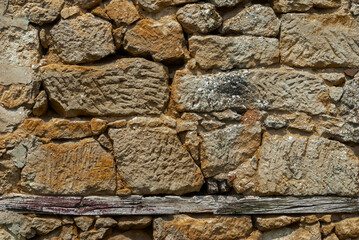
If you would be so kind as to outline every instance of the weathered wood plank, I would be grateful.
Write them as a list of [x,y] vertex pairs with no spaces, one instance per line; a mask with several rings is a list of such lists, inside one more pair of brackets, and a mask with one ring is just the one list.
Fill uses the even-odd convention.
[[234,214],[295,214],[318,213],[350,213],[359,212],[359,197],[352,198],[340,197],[247,197],[221,196],[202,196],[188,197],[172,196],[154,197],[132,196],[127,197],[107,196],[70,197],[58,196],[40,196],[16,194],[4,195],[0,197],[0,210],[6,210],[24,213],[56,214],[65,215],[160,215],[186,213]]

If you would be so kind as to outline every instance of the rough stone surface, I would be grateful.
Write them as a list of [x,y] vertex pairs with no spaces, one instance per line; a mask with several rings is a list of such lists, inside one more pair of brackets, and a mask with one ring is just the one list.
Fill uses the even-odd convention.
[[118,223],[118,228],[123,231],[126,231],[132,229],[143,229],[151,225],[152,221],[152,217],[146,216],[122,216],[124,217],[120,217],[117,219]]
[[5,108],[0,105],[0,133],[11,132],[13,131],[15,127],[24,121],[28,114],[28,111],[23,107],[17,108],[19,109],[10,110]]
[[94,217],[86,216],[81,216],[79,217],[75,217],[74,219],[76,226],[82,230],[82,231],[86,231],[89,230],[89,229],[92,225],[94,221]]
[[105,10],[108,16],[114,21],[116,25],[121,26],[121,24],[125,24],[127,25],[131,24],[136,21],[140,18],[140,16],[136,8],[131,0],[111,0],[111,2],[110,3],[106,5]]
[[337,8],[341,6],[341,0],[313,0],[313,3],[315,7],[322,8]]
[[216,6],[217,7],[232,7],[243,1],[244,0],[209,0],[209,2],[210,2]]
[[251,158],[259,146],[261,139],[261,127],[259,123],[256,123],[252,125],[237,124],[220,129],[208,132],[200,132],[203,142],[201,146],[201,168],[205,177],[211,177],[221,173],[225,173],[236,169],[241,163],[249,158]]
[[359,78],[354,78],[353,80],[347,81],[344,87],[344,91],[340,101],[340,115],[349,123],[353,123],[358,124],[359,122],[359,112],[358,108],[359,104],[358,102],[359,84]]
[[48,104],[47,95],[45,91],[43,89],[36,97],[34,101],[35,102],[33,107],[33,111],[32,111],[35,116],[40,116],[46,113],[46,112],[48,108]]
[[172,218],[164,217],[154,219],[154,233],[153,235],[155,240],[164,239],[178,239],[189,240],[193,239],[202,240],[232,240],[249,236],[252,229],[252,222],[250,217],[230,216],[219,216],[203,218],[199,217],[184,215],[176,215]]
[[292,66],[301,67],[311,67],[315,68],[334,67],[358,67],[359,57],[359,50],[357,43],[359,40],[359,33],[354,29],[359,29],[359,23],[349,15],[342,15],[328,14],[324,15],[308,14],[286,14],[281,19],[282,26],[281,29],[280,48],[281,62]]
[[355,218],[348,218],[341,221],[335,224],[335,232],[339,239],[346,239],[355,238],[359,237],[359,218],[357,217],[353,217]]
[[109,135],[114,143],[114,151],[117,163],[117,169],[121,177],[129,186],[133,194],[182,194],[190,192],[199,191],[203,183],[203,177],[200,170],[194,162],[177,137],[175,130],[164,126],[160,126],[152,128],[137,127],[118,129],[109,129]]
[[28,0],[26,4],[24,5],[23,9],[23,13],[26,15],[30,22],[31,22],[42,25],[43,24],[52,22],[57,19],[64,4],[64,0]]
[[0,162],[0,194],[4,194],[10,192],[16,185],[19,182],[20,178],[20,170],[17,168],[12,160],[5,160],[1,159]]
[[310,225],[304,225],[303,227],[295,228],[282,228],[272,231],[270,231],[263,233],[262,238],[264,240],[271,240],[275,239],[286,240],[295,240],[299,239],[304,240],[317,240],[321,239],[320,226],[319,222],[318,224]]
[[66,65],[49,65],[41,68],[41,73],[40,77],[48,94],[50,102],[53,108],[62,115],[68,117],[73,117],[79,115],[104,116],[116,116],[147,115],[145,114],[157,115],[161,113],[169,98],[167,82],[168,77],[165,69],[162,65],[139,58],[125,58],[114,62],[98,66],[91,66],[85,67]]
[[115,227],[117,225],[117,221],[110,217],[101,217],[97,219],[95,223],[95,227],[99,229],[100,228],[108,228]]
[[359,160],[354,153],[352,149],[341,143],[316,136],[308,137],[285,135],[287,136],[277,136],[266,136],[263,140],[258,169],[258,179],[257,191],[262,194],[271,195],[275,194],[286,195],[306,196],[313,195],[332,195],[353,196],[358,194],[359,188],[358,189]]
[[227,20],[223,23],[222,32],[227,33],[237,33],[247,35],[261,36],[268,37],[274,37],[278,35],[280,27],[280,22],[274,12],[272,8],[263,6],[258,4],[255,4],[243,10],[235,16]]
[[101,0],[74,0],[76,4],[80,6],[82,8],[86,9],[91,8],[101,3],[103,1]]
[[274,9],[278,12],[286,13],[291,12],[305,12],[309,10],[313,7],[313,1],[311,0],[274,0],[273,5],[274,5]]
[[75,16],[80,15],[81,11],[81,9],[77,6],[71,6],[73,7],[68,7],[61,10],[61,16],[64,20],[65,19]]
[[205,34],[210,32],[220,27],[222,23],[222,19],[218,12],[216,12],[215,6],[206,2],[205,4],[190,4],[186,5],[177,11],[177,18],[183,27],[185,32],[190,33],[200,33]]
[[130,230],[132,231],[128,231],[121,234],[116,234],[116,235],[109,238],[108,240],[151,240],[153,239],[151,235],[148,233],[144,231],[138,230]]
[[54,46],[59,56],[64,62],[73,64],[93,61],[98,60],[110,54],[114,53],[115,49],[115,46],[113,42],[112,31],[112,25],[108,22],[100,18],[98,18],[89,13],[84,15],[69,19],[63,19],[51,29],[50,33],[54,43]]
[[92,229],[92,230],[80,233],[80,240],[101,240],[105,238],[105,236],[109,234],[110,233],[110,229],[108,228],[102,228],[98,229]]
[[32,87],[30,86],[25,85],[21,84],[13,84],[8,86],[4,86],[0,85],[0,104],[7,108],[13,109],[21,106],[24,105],[30,106],[33,102],[33,96]]
[[43,145],[28,153],[27,157],[26,164],[21,174],[22,178],[22,186],[25,191],[36,194],[77,195],[106,194],[113,194],[116,187],[114,161],[112,156],[108,153],[93,139],[85,139],[79,142],[70,142],[59,144],[52,143]]
[[31,238],[35,236],[35,230],[31,228],[31,222],[26,218],[22,215],[14,212],[2,211],[0,213],[0,226],[4,225],[7,226],[8,232],[10,232],[14,239],[27,239]]
[[277,217],[257,217],[255,220],[256,224],[255,224],[258,229],[262,231],[267,231],[279,228],[285,227],[291,224],[298,222],[300,219],[299,217],[281,216]]
[[147,19],[140,20],[135,26],[127,31],[124,38],[124,49],[134,56],[152,57],[154,61],[161,62],[174,62],[183,60],[186,52],[185,41],[181,26],[177,21],[174,16],[166,16],[159,20]]
[[290,71],[283,69],[277,69],[267,70],[257,69],[255,70],[244,70],[225,73],[197,75],[198,76],[178,71],[173,81],[172,88],[172,95],[178,111],[194,111],[203,112],[222,111],[230,108],[243,109],[258,109],[269,110],[292,111],[301,111],[314,115],[326,112],[326,108],[320,100],[328,95],[327,90],[323,83],[322,79],[311,74],[298,71]]
[[260,37],[247,36],[231,37],[226,37],[211,35],[209,36],[192,36],[189,40],[189,49],[191,54],[202,69],[211,69],[216,68],[222,70],[229,70],[235,68],[252,68],[256,66],[269,66],[279,62],[279,43],[277,39]]
[[167,7],[168,6],[173,6],[188,3],[196,2],[199,0],[138,0],[139,5],[149,12],[157,12],[163,8]]
[[45,217],[39,218],[41,217],[36,217],[32,219],[31,226],[36,229],[37,234],[41,235],[45,235],[54,230],[62,225],[61,220],[56,218]]

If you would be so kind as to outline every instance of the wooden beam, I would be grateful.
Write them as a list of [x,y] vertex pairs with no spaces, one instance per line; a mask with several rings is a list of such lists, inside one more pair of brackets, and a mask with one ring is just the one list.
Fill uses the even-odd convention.
[[247,197],[221,196],[198,196],[192,197],[170,196],[157,197],[131,196],[126,197],[110,196],[92,196],[82,197],[76,196],[72,197],[62,196],[40,196],[16,194],[4,195],[0,197],[0,210],[16,211],[22,213],[56,214],[63,215],[161,215],[187,213],[234,214],[296,214],[319,213],[359,213],[359,197],[352,198],[342,197]]

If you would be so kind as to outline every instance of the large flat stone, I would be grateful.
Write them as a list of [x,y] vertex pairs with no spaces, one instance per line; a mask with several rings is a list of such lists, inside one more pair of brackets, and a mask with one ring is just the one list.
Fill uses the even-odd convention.
[[359,160],[351,148],[339,142],[316,136],[309,137],[288,135],[282,136],[275,135],[271,136],[264,136],[258,167],[257,185],[256,189],[258,193],[268,195],[293,195],[297,196],[326,195],[357,196],[359,192],[359,183],[358,179],[359,173]]
[[268,70],[258,69],[253,70],[243,70],[224,73],[197,75],[198,76],[183,72],[178,71],[174,79],[172,87],[172,96],[178,110],[182,112],[187,111],[205,112],[222,111],[231,108],[244,110],[253,108],[267,110],[294,111],[302,111],[313,115],[327,112],[321,98],[327,97],[327,89],[324,84],[322,79],[314,75],[299,71],[280,69],[272,69]]
[[286,14],[281,19],[282,26],[281,27],[280,49],[281,55],[281,62],[292,66],[301,67],[323,68],[328,67],[359,67],[359,26],[358,22],[349,15],[319,14]]
[[24,191],[32,194],[49,195],[81,195],[104,194],[114,194],[116,187],[115,163],[112,155],[104,150],[95,139],[85,139],[78,142],[68,142],[59,144],[53,143],[42,145],[28,152],[27,155],[26,164],[21,173],[21,185]]
[[89,13],[86,14],[75,18],[67,19],[63,19],[51,29],[50,33],[54,43],[54,46],[59,56],[64,62],[73,64],[87,62],[95,61],[115,52],[115,47],[112,35],[112,24],[100,18],[98,18]]
[[156,12],[162,9],[163,8],[170,6],[172,6],[189,3],[193,2],[197,2],[199,0],[138,0],[139,5],[147,11],[150,12]]
[[14,130],[16,126],[23,122],[28,115],[28,111],[23,107],[18,108],[13,110],[7,109],[3,107],[0,104],[0,133],[11,132]]
[[[175,129],[165,126],[161,126],[160,119],[148,118],[149,119],[139,120],[139,125],[135,125],[124,128],[109,130],[109,135],[114,144],[114,152],[117,164],[117,168],[120,178],[127,183],[133,194],[182,194],[199,191],[203,183],[203,177],[199,168],[194,162],[190,155],[182,145],[176,134]],[[160,125],[156,126],[158,121]]]
[[267,66],[279,63],[279,41],[274,38],[256,37],[250,36],[226,37],[212,35],[208,36],[192,36],[189,40],[189,49],[191,54],[202,69],[211,69],[215,68],[223,70],[229,70],[235,68],[252,68],[256,66]]
[[169,98],[168,83],[168,77],[165,68],[160,64],[152,62],[139,58],[126,58],[108,64],[93,66],[49,65],[41,68],[41,73],[39,76],[42,80],[52,106],[57,112],[64,116],[69,117],[80,115],[103,116],[123,116],[155,114],[156,115],[160,114],[163,110]]

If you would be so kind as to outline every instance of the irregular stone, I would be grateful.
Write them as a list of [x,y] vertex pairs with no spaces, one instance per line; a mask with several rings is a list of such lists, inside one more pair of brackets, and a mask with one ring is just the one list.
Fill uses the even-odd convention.
[[198,122],[196,121],[188,121],[180,119],[178,119],[177,122],[176,126],[176,130],[178,133],[188,131],[196,131],[198,127]]
[[114,151],[117,163],[117,169],[121,177],[128,185],[134,194],[174,194],[179,195],[191,192],[199,191],[203,183],[203,177],[200,170],[193,161],[189,154],[184,148],[178,138],[175,130],[164,126],[152,127],[148,128],[139,126],[135,127],[115,129],[109,129],[109,135],[114,144]]
[[105,238],[105,236],[111,234],[111,229],[107,228],[101,228],[99,229],[93,229],[89,231],[80,233],[80,240],[101,240]]
[[4,107],[12,109],[15,108],[25,105],[30,106],[33,100],[32,87],[30,86],[25,85],[21,84],[13,84],[8,86],[4,86],[0,85],[0,102]]
[[241,163],[249,158],[251,158],[259,146],[261,139],[261,127],[259,123],[256,123],[252,125],[234,124],[221,129],[208,132],[200,132],[203,142],[201,146],[201,168],[203,173],[206,178],[214,176],[218,174],[231,171],[237,168]]
[[279,43],[277,39],[272,38],[256,37],[251,36],[225,37],[212,35],[210,36],[192,36],[189,40],[189,49],[191,54],[195,59],[200,68],[205,69],[211,69],[216,68],[222,70],[229,70],[235,68],[252,68],[256,66],[269,66],[279,62]]
[[281,29],[280,48],[281,62],[290,66],[318,68],[333,67],[359,67],[359,49],[355,43],[359,40],[359,36],[355,30],[359,28],[359,23],[349,15],[322,14],[318,15],[312,14],[286,14],[281,19]]
[[[29,67],[39,62],[40,56],[40,44],[39,40],[38,31],[35,27],[29,26],[27,30],[16,27],[0,28],[1,37],[0,52],[1,52],[0,59],[4,64],[8,64],[20,66],[25,66]],[[24,76],[27,80],[31,75],[27,72],[31,72],[31,69],[21,68],[9,69],[10,73],[15,71],[19,76],[24,71],[29,74]],[[0,67],[3,72],[3,68],[7,69],[6,65]],[[16,78],[11,77],[8,81]],[[12,68],[12,66],[8,66],[8,68]],[[20,81],[21,77],[18,81]]]
[[274,12],[272,8],[268,7],[259,4],[255,4],[247,8],[246,8],[233,17],[227,20],[223,23],[222,32],[225,33],[237,33],[247,35],[261,36],[268,37],[275,37],[279,34],[280,22]]
[[204,120],[201,122],[201,126],[205,129],[209,131],[211,131],[222,127],[226,124],[224,123],[219,121],[213,120]]
[[74,64],[95,61],[115,52],[115,46],[113,42],[112,31],[112,24],[100,18],[98,18],[89,13],[74,18],[68,19],[63,19],[53,27],[50,31],[51,36],[53,40],[56,51],[61,59],[66,63]]
[[228,181],[220,181],[218,184],[219,188],[219,192],[222,193],[226,193],[230,191],[230,187],[227,182]]
[[173,6],[187,3],[196,2],[199,0],[138,0],[138,4],[147,11],[150,12],[157,12],[163,8],[167,7],[168,6]]
[[359,161],[352,149],[345,145],[335,141],[315,136],[309,137],[285,135],[286,136],[266,135],[263,140],[262,148],[260,152],[260,159],[258,169],[258,175],[256,189],[260,194],[305,196],[318,195],[330,195],[353,196],[357,195],[359,191],[358,187]]
[[316,215],[309,215],[305,216],[306,215],[300,217],[300,222],[302,223],[309,224],[313,224],[319,221],[319,220]]
[[285,227],[294,223],[298,222],[300,219],[299,217],[281,216],[277,217],[257,217],[256,220],[256,226],[259,230],[263,231],[267,231],[279,228]]
[[188,240],[192,239],[201,240],[233,240],[249,236],[252,231],[252,222],[250,217],[244,216],[210,216],[198,216],[178,215],[171,217],[166,217],[156,218],[153,225],[154,231],[153,235],[155,240],[164,239],[175,239]]
[[226,110],[222,112],[215,112],[211,114],[216,117],[218,120],[223,121],[240,121],[242,117],[241,115],[229,109]]
[[328,236],[333,230],[335,226],[335,224],[333,223],[329,223],[331,224],[322,224],[321,227],[321,232],[323,236]]
[[321,236],[320,229],[320,225],[319,223],[312,225],[304,225],[303,227],[295,228],[281,228],[276,230],[264,232],[261,239],[266,240],[280,239],[283,240],[299,240],[297,239],[306,240],[317,240],[322,239]]
[[354,78],[353,80],[347,81],[344,87],[344,91],[342,96],[340,100],[340,115],[349,123],[359,124],[359,110],[358,108],[359,104],[358,100],[359,88],[359,78]]
[[81,231],[88,231],[88,230],[92,225],[94,221],[94,217],[86,216],[82,216],[78,217],[75,217],[74,220],[77,227],[81,229]]
[[178,111],[182,112],[187,111],[206,112],[221,111],[231,108],[243,110],[250,109],[255,109],[285,111],[300,111],[315,115],[327,112],[322,100],[328,96],[327,89],[324,85],[322,79],[314,75],[299,71],[290,71],[283,69],[271,69],[267,70],[259,69],[254,70],[243,70],[226,73],[208,74],[195,76],[184,71],[177,71],[172,84],[172,97]]
[[36,217],[32,219],[31,226],[36,230],[37,234],[41,235],[45,235],[58,228],[62,225],[61,220],[57,218],[43,217]]
[[313,0],[314,7],[321,8],[337,8],[341,6],[341,0]]
[[117,120],[113,122],[109,122],[108,125],[108,127],[115,128],[122,128],[126,126],[127,125],[127,121],[123,119],[121,120]]
[[66,119],[52,118],[50,121],[46,122],[44,120],[35,118],[27,118],[21,126],[21,129],[23,129],[30,134],[35,136],[48,138],[51,139],[70,139],[83,138],[87,137],[92,136],[92,133],[89,121],[71,121]]
[[152,217],[148,216],[122,216],[117,219],[118,223],[118,228],[123,231],[126,231],[132,229],[142,229],[146,228],[151,225],[152,221]]
[[28,153],[26,164],[21,173],[22,181],[21,185],[26,192],[37,194],[73,195],[110,194],[114,193],[116,185],[114,161],[112,155],[108,153],[93,139],[85,139],[78,142],[70,142],[59,144],[52,143],[43,145]]
[[105,10],[108,16],[114,21],[116,25],[120,26],[123,24],[129,25],[136,21],[140,18],[140,16],[135,6],[132,1],[128,0],[112,0],[106,5]]
[[124,58],[111,63],[96,66],[49,65],[42,67],[40,77],[48,94],[52,106],[57,112],[66,117],[72,117],[80,115],[101,116],[112,116],[151,115],[159,115],[164,109],[169,97],[168,86],[168,76],[165,68],[160,64],[139,58]]
[[185,137],[185,141],[184,145],[197,165],[201,164],[200,163],[200,153],[199,148],[201,140],[199,136],[197,135],[197,131],[191,131],[187,132]]
[[105,131],[106,130],[108,121],[102,119],[92,118],[90,122],[91,130],[94,135],[99,135]]
[[95,226],[97,229],[102,228],[111,228],[116,226],[117,225],[117,221],[110,217],[101,217],[97,219],[95,223]]
[[273,4],[274,8],[275,11],[284,13],[293,12],[305,12],[309,10],[313,7],[313,1],[311,0],[274,0]]
[[81,11],[81,9],[77,6],[71,6],[73,7],[68,7],[61,10],[61,17],[64,19],[70,18],[71,17],[80,15]]
[[318,75],[326,81],[335,86],[341,85],[341,84],[345,82],[345,75],[341,73],[323,73]]
[[359,1],[357,0],[352,0],[351,3],[350,12],[351,10],[351,12],[354,16],[359,15]]
[[5,240],[16,240],[16,238],[9,233],[6,229],[6,227],[0,227],[0,239]]
[[35,103],[32,110],[33,115],[38,116],[44,115],[46,112],[48,108],[48,104],[47,95],[45,91],[43,89],[36,97],[34,101],[35,101]]
[[[255,179],[257,175],[258,163],[259,159],[256,155],[249,159],[248,159],[241,163],[235,171],[232,171],[227,174],[227,179],[228,183],[232,185],[235,190],[238,194],[246,194],[255,195],[258,193],[254,193],[253,189],[256,184],[256,183]],[[226,179],[224,174],[224,176],[218,175],[223,179],[221,180]]]
[[351,218],[348,218],[341,221],[335,224],[335,232],[337,236],[341,239],[355,238],[359,237],[359,217],[355,217]]
[[336,102],[338,102],[342,96],[344,91],[344,89],[340,87],[331,87],[333,88],[329,88],[329,95],[332,100]]
[[244,0],[208,0],[217,7],[232,7],[243,1]]
[[333,232],[332,234],[322,239],[325,240],[339,240],[339,239]]
[[12,132],[16,126],[23,122],[27,116],[28,115],[28,111],[23,107],[18,108],[14,110],[10,110],[5,108],[0,105],[0,133]]
[[105,10],[104,8],[100,7],[101,6],[95,8],[90,12],[94,15],[102,18],[106,20],[111,21],[110,17],[107,14]]
[[359,141],[359,126],[356,124],[351,123],[347,122],[342,119],[334,118],[324,118],[320,123],[317,128],[319,135],[328,138],[332,138],[342,142],[353,142],[358,143]]
[[27,239],[31,238],[35,236],[36,232],[35,230],[31,228],[31,222],[26,218],[22,215],[14,212],[2,211],[0,213],[0,225],[6,225],[8,230],[15,239]]
[[193,121],[197,121],[204,120],[202,119],[204,118],[199,115],[195,113],[186,113],[186,112],[182,114],[181,119],[186,120]]
[[216,180],[211,178],[207,178],[209,179],[206,179],[206,190],[207,194],[217,194],[219,192],[219,188],[218,184]]
[[295,129],[300,131],[309,132],[313,132],[314,130],[314,124],[311,117],[304,113],[297,113],[295,118],[294,121],[290,122],[289,124],[289,128]]
[[110,140],[106,135],[102,134],[102,136],[101,134],[97,140],[100,144],[103,147],[108,150],[112,151],[113,149],[113,148],[112,144]]
[[[34,80],[34,76],[33,71],[30,67],[23,67],[15,65],[10,64],[6,61],[0,59],[0,85],[7,86],[16,85],[14,84],[23,85],[30,85],[32,84]],[[1,53],[5,54],[4,52]]]
[[9,192],[16,186],[20,179],[20,170],[17,168],[12,160],[2,160],[1,158],[0,163],[0,194],[4,194]]
[[134,56],[152,57],[154,61],[170,63],[182,61],[185,55],[186,51],[185,41],[181,26],[177,21],[174,16],[165,16],[159,20],[147,19],[140,20],[135,26],[127,31],[124,38],[124,49]]
[[178,10],[176,14],[178,20],[181,24],[185,32],[190,33],[200,33],[205,34],[210,32],[220,27],[222,23],[222,19],[218,12],[216,12],[214,5],[207,3],[203,4],[190,4],[186,5]]
[[93,7],[101,3],[103,1],[101,0],[74,0],[76,4],[80,6],[80,7],[84,9],[88,9]]
[[108,240],[152,240],[152,236],[147,233],[147,232],[139,230],[130,230],[132,231],[128,231],[121,234],[118,234],[109,238]]
[[278,116],[269,116],[265,119],[264,124],[264,126],[267,128],[280,129],[286,127],[287,125],[288,124],[286,119],[282,117]]
[[326,223],[331,223],[332,221],[332,217],[334,217],[330,214],[326,214],[328,215],[321,216],[319,220],[321,221],[319,222]]
[[25,166],[26,162],[26,160],[27,152],[31,149],[39,145],[38,139],[35,137],[32,136],[28,138],[19,143],[12,150],[8,151],[8,153],[11,157],[11,159],[14,163],[17,168],[22,168]]
[[22,10],[29,20],[31,22],[41,25],[45,23],[50,23],[57,19],[64,4],[64,0],[28,0],[26,4],[24,6]]
[[115,42],[116,48],[118,48],[118,49],[122,46],[123,42],[123,39],[127,30],[126,28],[120,27],[113,30],[113,35]]
[[73,225],[74,223],[74,221],[72,217],[68,216],[62,216],[61,219],[62,225]]

